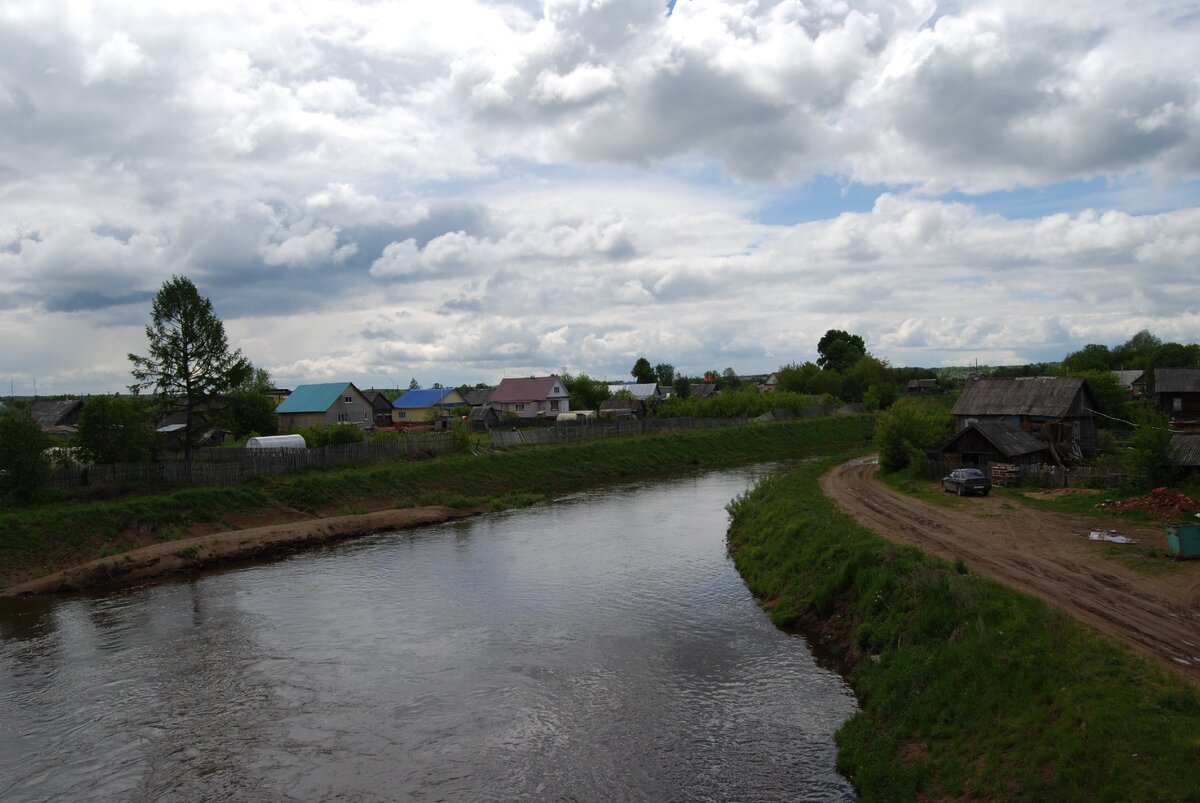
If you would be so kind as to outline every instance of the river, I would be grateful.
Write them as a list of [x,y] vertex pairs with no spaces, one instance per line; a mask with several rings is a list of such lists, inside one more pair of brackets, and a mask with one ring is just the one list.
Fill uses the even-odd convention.
[[580,494],[543,506],[360,539],[283,560],[105,596],[0,601],[0,801],[561,800],[853,800],[853,788],[835,770],[832,734],[857,707],[852,692],[838,675],[819,666],[801,638],[778,631],[755,603],[725,552],[726,502],[770,470],[765,465]]

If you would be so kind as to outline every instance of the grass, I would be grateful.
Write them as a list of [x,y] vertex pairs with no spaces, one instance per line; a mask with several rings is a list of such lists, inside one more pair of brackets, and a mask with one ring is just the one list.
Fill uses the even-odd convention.
[[286,520],[301,514],[334,515],[345,512],[435,504],[496,509],[527,506],[565,493],[614,482],[694,471],[702,468],[806,455],[863,442],[871,435],[873,416],[845,416],[577,443],[560,446],[530,447],[480,455],[458,454],[417,461],[400,459],[346,468],[316,470],[259,478],[237,487],[184,488],[167,492],[120,496],[100,501],[66,501],[0,510],[0,565],[4,582],[12,583],[50,571],[50,564],[62,565],[89,560],[106,546],[151,543],[182,536],[191,528],[254,518]]
[[858,694],[862,708],[837,733],[839,769],[851,779],[865,801],[960,798],[1066,800],[1196,800],[1200,784],[1200,695],[1197,690],[1119,645],[1093,634],[1059,611],[949,563],[883,540],[845,515],[819,491],[818,478],[832,463],[827,460],[772,479],[731,503],[730,548],[739,571],[778,624],[803,630],[816,643],[829,647]]

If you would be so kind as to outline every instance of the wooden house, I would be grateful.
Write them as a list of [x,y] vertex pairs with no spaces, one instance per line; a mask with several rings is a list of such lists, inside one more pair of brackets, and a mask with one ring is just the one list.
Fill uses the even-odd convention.
[[306,427],[333,424],[353,424],[366,429],[372,429],[374,408],[371,402],[353,383],[345,382],[299,385],[276,409],[279,420],[279,432],[284,433],[295,432]]
[[1200,369],[1188,368],[1161,368],[1154,371],[1154,394],[1158,407],[1169,416],[1172,428],[1189,432],[1200,432]]
[[1095,412],[1099,409],[1084,379],[1065,377],[975,377],[968,380],[952,411],[956,435],[975,423],[1009,423],[1017,426],[1049,446],[1056,457],[1065,459],[1068,455],[1077,458],[1091,457],[1099,452]]
[[602,401],[597,414],[603,418],[630,418],[641,419],[646,416],[647,409],[645,400],[633,398],[610,398]]
[[488,403],[497,409],[500,414],[512,412],[522,419],[542,417],[555,417],[558,413],[569,411],[570,395],[556,374],[542,377],[516,378],[506,378],[493,390]]
[[386,428],[392,426],[392,402],[382,392],[376,391],[368,391],[363,393],[372,406],[373,426]]
[[33,402],[29,409],[29,413],[43,431],[50,434],[68,437],[75,433],[84,404],[83,400],[42,400]]
[[910,396],[933,395],[942,393],[942,391],[936,378],[926,378],[922,379],[913,379],[908,382],[906,388],[906,394]]
[[710,398],[719,395],[718,385],[713,382],[706,382],[704,383],[692,383],[689,387],[689,396],[693,398]]
[[392,422],[398,427],[426,425],[436,422],[453,413],[459,408],[467,408],[467,402],[455,388],[410,389],[392,403]]
[[1019,425],[1007,422],[978,422],[967,427],[952,438],[940,451],[943,463],[976,466],[984,466],[990,463],[1005,463],[1022,466],[1041,464],[1052,461],[1048,445],[1024,430]]
[[477,407],[472,407],[467,415],[468,426],[473,431],[485,431],[499,426],[499,415],[495,408],[489,404],[485,404]]

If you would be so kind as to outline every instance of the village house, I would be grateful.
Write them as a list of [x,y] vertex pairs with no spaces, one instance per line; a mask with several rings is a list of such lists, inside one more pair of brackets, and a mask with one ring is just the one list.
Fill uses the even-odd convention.
[[922,379],[913,379],[908,382],[906,388],[906,394],[910,396],[933,395],[942,393],[942,391],[936,378],[926,378]]
[[761,392],[771,392],[777,389],[778,381],[778,373],[775,372],[770,374],[761,382],[756,385],[757,389]]
[[1140,370],[1121,370],[1112,372],[1116,378],[1117,382],[1129,393],[1131,398],[1138,398],[1145,392],[1145,372]]
[[74,435],[80,418],[84,403],[82,400],[42,400],[33,402],[29,409],[29,414],[38,424],[42,431],[52,435],[67,437]]
[[657,383],[614,383],[607,386],[608,392],[614,396],[620,393],[627,393],[634,399],[645,402],[656,401],[664,397]]
[[1189,432],[1200,432],[1200,369],[1188,368],[1161,368],[1154,371],[1154,396],[1160,409],[1168,415],[1172,428]]
[[367,391],[364,394],[372,406],[373,414],[373,423],[375,427],[381,427],[386,428],[392,426],[392,403],[382,392],[376,391]]
[[373,426],[373,407],[371,401],[351,382],[335,382],[297,386],[291,393],[276,409],[279,420],[279,432],[291,433],[307,427],[331,424],[354,424],[368,430]]
[[971,424],[956,435],[940,450],[943,463],[954,465],[985,466],[991,463],[1003,463],[1021,466],[1037,465],[1052,461],[1048,445],[1024,430],[1018,424],[992,421]]
[[467,403],[463,396],[454,388],[411,389],[393,402],[392,420],[396,427],[405,427],[430,424],[443,418],[458,408],[466,408]]
[[491,394],[494,389],[493,387],[484,387],[480,388],[476,387],[468,390],[464,395],[466,402],[470,407],[475,408],[482,407],[488,403]]
[[718,384],[711,382],[703,383],[691,383],[689,386],[689,396],[693,398],[710,398],[719,395]]
[[602,401],[597,414],[603,418],[631,418],[640,419],[645,418],[647,412],[646,403],[643,399],[629,398],[610,398]]
[[548,416],[552,418],[559,413],[569,411],[570,395],[556,374],[542,377],[516,378],[504,378],[490,395],[488,403],[501,414],[512,413],[520,418],[525,419]]
[[1098,407],[1084,380],[1079,378],[1059,377],[972,377],[967,383],[952,411],[955,434],[959,434],[976,423],[1008,423],[1016,426],[1049,446],[1056,459],[1068,457],[1083,458],[1094,456],[1099,451],[1095,413]]

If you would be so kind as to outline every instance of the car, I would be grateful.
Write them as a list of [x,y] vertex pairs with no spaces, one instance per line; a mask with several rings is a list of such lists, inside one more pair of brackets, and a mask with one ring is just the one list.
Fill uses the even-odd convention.
[[991,489],[991,481],[982,470],[974,468],[962,468],[954,470],[941,481],[941,487],[944,492],[956,492],[959,496],[976,493],[987,497]]

